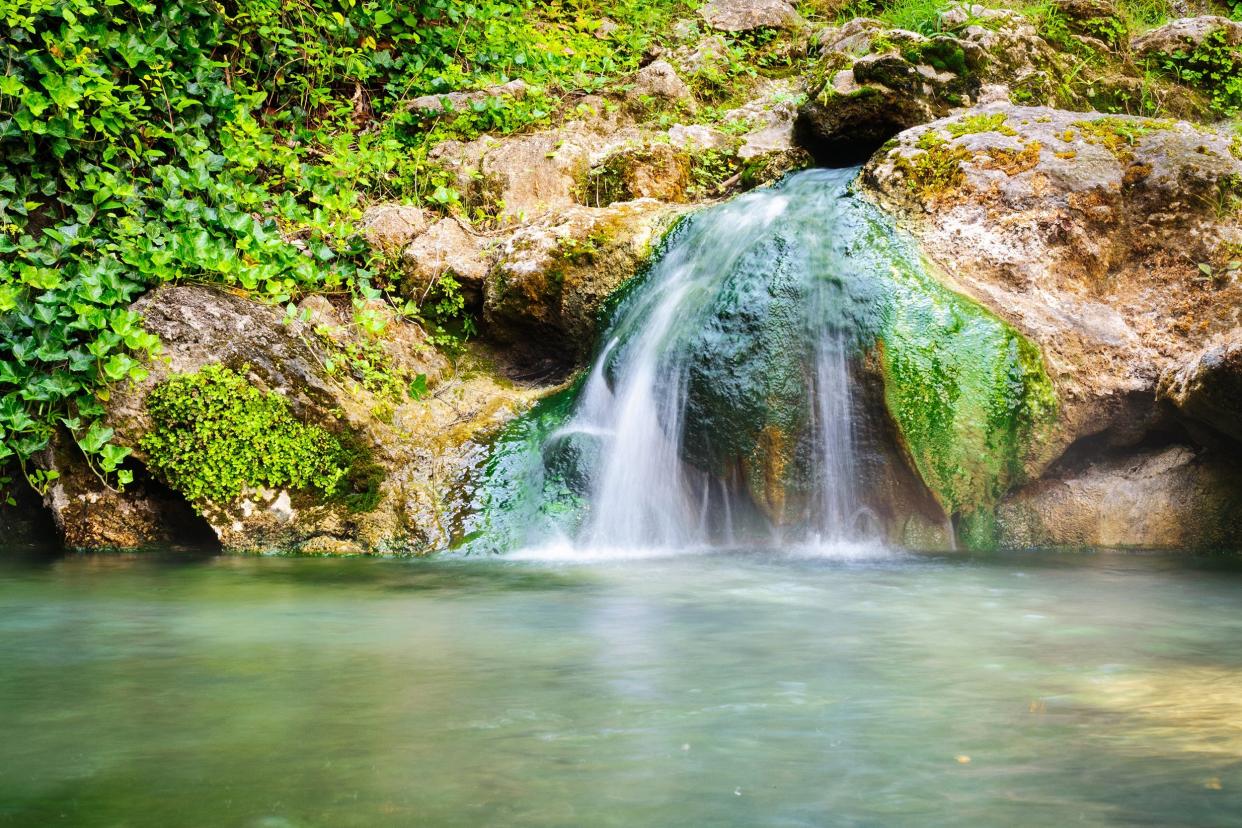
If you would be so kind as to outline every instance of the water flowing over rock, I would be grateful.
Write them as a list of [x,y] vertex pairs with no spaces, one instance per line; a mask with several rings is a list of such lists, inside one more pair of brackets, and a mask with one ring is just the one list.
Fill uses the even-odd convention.
[[[586,546],[673,546],[757,542],[774,537],[855,542],[885,538],[926,547],[952,543],[945,516],[996,501],[1019,476],[1028,451],[1036,450],[1056,403],[1036,353],[1017,335],[977,305],[945,289],[923,269],[915,249],[875,209],[847,193],[854,171],[801,173],[771,191],[754,193],[692,218],[669,239],[664,257],[621,298],[591,372],[575,388],[524,417],[498,445],[481,484],[487,544],[539,542],[564,532]],[[892,429],[901,433],[906,456],[898,455]]]

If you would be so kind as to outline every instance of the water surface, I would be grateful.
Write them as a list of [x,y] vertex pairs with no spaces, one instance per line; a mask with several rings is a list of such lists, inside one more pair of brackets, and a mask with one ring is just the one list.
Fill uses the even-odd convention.
[[1147,556],[900,556],[861,552],[833,559],[805,553],[735,552],[578,563],[533,558],[418,561],[149,556],[9,559],[0,572],[0,825],[196,826],[629,825],[1225,825],[1242,823],[1242,572],[1232,562]]

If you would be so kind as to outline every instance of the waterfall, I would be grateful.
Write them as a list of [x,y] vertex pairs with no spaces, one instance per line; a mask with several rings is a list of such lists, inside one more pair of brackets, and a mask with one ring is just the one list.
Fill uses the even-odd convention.
[[[731,544],[765,530],[753,504],[747,503],[739,469],[715,470],[696,467],[687,450],[687,428],[702,428],[704,423],[687,421],[693,374],[704,372],[703,360],[715,358],[700,336],[732,311],[720,308],[724,295],[763,286],[772,276],[772,251],[783,254],[796,303],[794,323],[805,330],[776,332],[785,342],[807,350],[801,367],[809,417],[813,497],[808,499],[801,531],[805,537],[839,542],[859,539],[850,374],[854,340],[845,326],[839,275],[831,269],[828,247],[836,205],[854,171],[820,171],[798,175],[781,187],[753,192],[701,214],[670,246],[632,298],[618,309],[570,418],[550,439],[594,442],[583,478],[589,480],[586,518],[575,534],[575,544],[588,547],[687,547]],[[695,434],[695,442],[711,444],[724,434]],[[720,375],[717,386],[739,379]]]

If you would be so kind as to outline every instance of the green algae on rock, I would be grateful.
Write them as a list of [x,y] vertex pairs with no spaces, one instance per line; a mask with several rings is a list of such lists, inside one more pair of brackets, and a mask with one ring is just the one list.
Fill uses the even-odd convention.
[[[977,302],[946,288],[913,243],[880,209],[851,193],[852,171],[817,171],[794,175],[768,193],[686,219],[653,273],[626,286],[590,376],[542,403],[504,433],[482,473],[479,526],[489,526],[490,547],[541,540],[511,527],[534,528],[534,534],[571,536],[592,525],[592,511],[611,508],[605,495],[608,462],[643,464],[643,457],[601,459],[606,443],[629,425],[621,420],[596,422],[587,412],[611,405],[624,407],[636,353],[647,352],[653,392],[669,398],[649,401],[648,450],[675,452],[666,471],[687,481],[665,493],[673,501],[695,490],[701,513],[728,502],[734,524],[742,511],[771,527],[806,526],[818,519],[824,485],[856,488],[860,501],[837,509],[847,524],[869,514],[888,538],[942,538],[938,520],[925,514],[911,524],[908,506],[926,495],[900,493],[902,472],[878,467],[902,460],[876,449],[861,464],[833,470],[850,478],[824,481],[824,395],[841,394],[848,441],[895,429],[902,454],[946,515],[966,519],[988,513],[1011,486],[1026,479],[1030,457],[1039,456],[1059,405],[1037,348]],[[821,360],[839,346],[849,373],[872,369],[877,375],[875,400],[864,381],[852,392],[824,387]],[[676,313],[654,329],[649,321],[671,311]],[[688,266],[699,276],[679,276]]]

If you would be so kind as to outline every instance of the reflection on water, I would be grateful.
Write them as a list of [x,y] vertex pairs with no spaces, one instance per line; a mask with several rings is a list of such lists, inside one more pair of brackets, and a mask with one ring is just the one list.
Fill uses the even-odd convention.
[[569,564],[547,559],[405,561],[126,557],[27,558],[0,567],[0,825],[255,826],[552,825],[1222,825],[1242,822],[1242,576],[1233,563],[1103,555],[989,558],[810,554],[805,550],[782,556],[739,552]]

